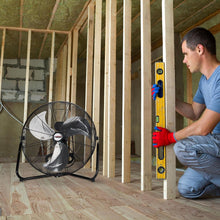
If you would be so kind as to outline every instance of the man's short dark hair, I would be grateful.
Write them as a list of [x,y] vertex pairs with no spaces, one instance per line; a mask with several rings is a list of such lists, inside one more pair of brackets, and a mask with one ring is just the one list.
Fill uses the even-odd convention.
[[191,30],[183,37],[182,42],[186,41],[187,47],[194,51],[197,45],[200,44],[204,46],[212,55],[216,55],[216,42],[215,38],[211,32],[204,28],[200,27],[197,27]]

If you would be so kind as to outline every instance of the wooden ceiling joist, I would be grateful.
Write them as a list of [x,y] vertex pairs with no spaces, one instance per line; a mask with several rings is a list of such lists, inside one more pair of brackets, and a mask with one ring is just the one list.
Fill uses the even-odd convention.
[[[182,38],[189,30],[190,30],[198,26],[199,26],[209,20],[214,17],[220,13],[220,10],[218,10],[213,13],[205,18],[201,20],[192,26],[191,26],[184,31],[180,34]],[[162,46],[162,36],[161,38],[156,40],[153,42],[152,43],[152,51],[161,46]],[[220,30],[220,24],[217,24],[209,29],[209,31],[210,31],[214,34],[218,33]],[[140,59],[140,49],[132,58],[132,62],[136,61],[136,60]],[[161,18],[151,25],[153,26],[160,21],[161,21]],[[176,28],[179,24],[179,23],[174,27]],[[192,19],[191,17],[187,19]],[[204,8],[206,8],[205,6]],[[185,21],[186,23],[186,19]],[[182,24],[182,21],[181,22]]]
[[[85,4],[77,19],[76,20],[76,21],[72,27],[70,31],[71,33],[75,28],[75,30],[79,30],[81,28],[88,18],[88,8],[89,4],[93,1],[94,3],[94,0],[88,0]],[[64,46],[67,42],[68,38],[68,36],[67,36],[64,41],[57,53],[56,56],[57,57]]]
[[76,28],[78,28],[78,29],[82,26],[85,21],[86,19],[87,21],[88,13],[88,7],[91,2],[95,0],[88,0],[85,4],[80,14],[76,20],[76,21],[70,31],[71,31]]
[[[47,30],[49,30],[53,21],[54,17],[60,2],[60,0],[56,0],[56,2],[54,6],[50,20],[47,27]],[[45,43],[48,33],[45,33],[43,40],[41,45],[39,54],[38,58],[40,58],[44,47]]]
[[[181,33],[182,38],[187,32],[195,27],[200,26],[200,25],[214,17],[220,13],[220,10],[218,10],[216,11],[210,15],[201,20],[192,26],[188,28],[184,31]],[[213,32],[211,33],[215,34],[218,32],[213,33]]]
[[[85,49],[80,53],[79,58],[84,57],[82,56],[86,53],[86,49]],[[119,13],[123,12],[123,6],[118,10],[117,9],[116,17]],[[118,38],[118,35],[122,34],[123,32],[122,28],[118,33],[117,36]],[[104,26],[101,31],[103,31],[101,32],[105,31],[105,26]],[[80,30],[80,34],[83,29],[82,27]],[[86,23],[88,21],[85,21],[85,24],[82,25],[85,25]],[[102,52],[104,49],[105,48],[102,48]]]
[[197,12],[190,15],[192,16],[185,17],[187,18],[180,21],[182,22],[179,22],[176,26],[175,24],[175,28],[176,28],[182,24],[185,23],[195,17],[197,14],[202,13],[202,11],[210,6],[216,2],[216,0],[213,0],[213,1],[201,8],[200,10],[196,11]]
[[176,9],[184,4],[187,0],[183,0],[182,2],[178,3],[178,5],[176,5],[174,9]]

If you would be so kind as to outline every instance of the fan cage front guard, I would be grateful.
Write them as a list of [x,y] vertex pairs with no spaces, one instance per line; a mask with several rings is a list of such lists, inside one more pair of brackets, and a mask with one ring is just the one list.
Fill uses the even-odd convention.
[[[50,177],[54,176],[55,177],[59,177],[67,175],[73,176],[89,180],[93,182],[94,182],[96,177],[97,177],[99,170],[99,147],[98,138],[96,135],[95,125],[89,115],[80,107],[72,103],[71,103],[60,101],[56,102],[52,102],[41,106],[33,112],[32,113],[28,118],[25,123],[23,127],[18,151],[16,167],[16,174],[20,180],[21,181],[36,179],[41,178]],[[69,169],[65,169],[65,171],[59,172],[52,172],[46,173],[34,166],[32,163],[25,154],[23,146],[23,142],[25,142],[25,138],[26,132],[25,128],[26,128],[28,120],[39,109],[46,106],[47,108],[47,105],[52,105],[50,106],[57,105],[65,105],[65,107],[69,105],[73,106],[75,109],[75,107],[79,110],[83,112],[84,115],[90,120],[93,125],[94,133],[95,133],[95,137],[93,138],[95,143],[91,154],[87,161],[83,164],[83,166],[75,170],[69,171]],[[32,176],[24,177],[19,174],[20,162],[22,152],[23,152],[25,157],[32,167],[39,171],[39,172],[44,173],[41,175]],[[92,177],[78,174],[76,172],[85,166],[86,163],[91,159],[92,155],[95,151],[96,149],[96,169],[94,174]]]

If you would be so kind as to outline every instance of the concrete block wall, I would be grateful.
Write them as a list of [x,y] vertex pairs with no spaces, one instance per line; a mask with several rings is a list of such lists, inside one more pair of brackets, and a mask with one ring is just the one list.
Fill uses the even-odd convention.
[[[2,100],[4,101],[23,102],[24,100],[25,87],[26,69],[26,59],[5,59],[4,62],[3,68],[2,91]],[[29,80],[29,87],[28,91],[29,95],[29,102],[43,102],[47,101],[47,87],[46,78],[49,74],[50,58],[49,60],[37,59],[30,59]],[[56,61],[55,59],[54,70],[54,74],[56,70]]]

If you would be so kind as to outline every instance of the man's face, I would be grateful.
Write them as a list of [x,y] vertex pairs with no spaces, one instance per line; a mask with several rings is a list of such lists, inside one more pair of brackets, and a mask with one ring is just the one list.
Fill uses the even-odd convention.
[[189,69],[191,73],[198,72],[200,69],[200,57],[197,51],[197,47],[194,51],[187,47],[186,41],[185,40],[182,44],[182,52],[184,55],[183,63],[185,63],[186,64],[188,69]]

